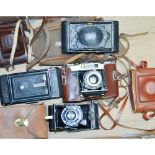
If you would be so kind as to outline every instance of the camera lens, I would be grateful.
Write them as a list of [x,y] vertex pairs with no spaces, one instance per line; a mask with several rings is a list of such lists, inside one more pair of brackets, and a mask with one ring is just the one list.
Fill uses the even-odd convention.
[[99,76],[97,76],[94,74],[90,76],[89,80],[91,84],[95,84],[98,83],[98,79],[99,81],[98,77]]
[[80,43],[85,46],[91,46],[89,47],[93,46],[96,46],[101,43],[101,42],[103,39],[103,35],[102,31],[98,28],[93,26],[87,26],[83,28],[79,31],[78,36]]
[[76,116],[76,113],[73,111],[68,111],[66,115],[66,117],[70,120],[74,120]]
[[102,77],[100,72],[98,71],[88,71],[90,72],[86,72],[84,75],[84,84],[85,88],[90,89],[97,89],[101,87],[103,83],[102,82]]
[[82,110],[80,106],[72,105],[67,105],[63,110],[61,114],[61,118],[64,124],[66,124],[68,126],[73,127],[77,127],[80,122],[83,118],[83,114]]

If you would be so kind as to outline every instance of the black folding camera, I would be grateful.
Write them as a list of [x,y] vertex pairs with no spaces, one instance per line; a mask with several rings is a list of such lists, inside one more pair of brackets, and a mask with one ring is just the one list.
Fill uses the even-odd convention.
[[78,53],[87,52],[110,53],[114,53],[118,52],[119,48],[119,25],[118,21],[108,21],[80,22],[71,22],[65,21],[63,22],[62,23],[62,51],[65,53]]
[[60,72],[58,68],[55,68],[51,69],[47,69],[34,71],[19,73],[17,73],[9,75],[4,75],[0,76],[0,90],[1,104],[4,105],[9,105],[19,103],[36,101],[54,98],[58,98],[61,97],[60,80]]
[[85,104],[79,105],[75,104],[55,105],[55,104],[48,107],[49,121],[49,130],[52,131],[72,130],[93,129],[99,129],[99,122],[98,107],[98,103],[95,101],[91,101],[93,102],[88,102],[91,104]]

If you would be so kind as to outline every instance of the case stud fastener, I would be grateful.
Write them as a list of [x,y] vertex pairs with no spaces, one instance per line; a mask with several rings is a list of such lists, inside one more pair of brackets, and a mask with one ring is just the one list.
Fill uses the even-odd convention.
[[28,119],[25,119],[22,118],[15,120],[15,124],[17,127],[26,126],[26,127],[29,126],[29,122]]

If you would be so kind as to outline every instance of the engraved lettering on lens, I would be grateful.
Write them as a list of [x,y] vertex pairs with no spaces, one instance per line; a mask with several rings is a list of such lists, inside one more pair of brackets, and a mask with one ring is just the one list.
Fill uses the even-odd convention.
[[103,84],[102,80],[102,76],[101,76],[100,72],[96,71],[88,71],[90,72],[86,72],[84,75],[84,79],[85,87],[89,89],[96,89],[100,88]]
[[78,126],[78,125],[83,118],[83,114],[82,110],[80,106],[72,105],[71,106],[67,105],[63,110],[61,114],[61,118],[64,124],[66,124],[68,126],[73,127]]
[[73,120],[75,119],[76,115],[74,111],[69,111],[66,115],[68,119]]

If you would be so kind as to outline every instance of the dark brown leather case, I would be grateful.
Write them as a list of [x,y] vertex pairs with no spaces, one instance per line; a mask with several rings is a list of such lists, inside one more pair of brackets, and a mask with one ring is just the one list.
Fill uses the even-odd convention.
[[[80,96],[79,80],[78,77],[77,73],[71,72],[71,70],[69,68],[65,67],[63,67],[61,71],[62,81],[62,97],[64,102],[79,102],[83,100],[98,99],[102,98],[104,96],[97,96],[84,98]],[[114,64],[106,64],[105,67],[105,73],[106,83],[108,91],[105,93],[104,98],[110,98],[117,97],[119,93],[118,92],[118,83],[113,77],[113,71],[116,71],[116,65]]]
[[77,101],[85,100],[81,98],[80,95],[79,80],[77,74],[75,74],[72,72],[71,71],[69,68],[65,67],[64,66],[61,70],[62,82],[62,97],[64,102],[68,102]]
[[[14,36],[15,26],[16,26],[16,22],[12,22],[14,23],[1,23],[0,26],[0,67],[7,67],[5,66],[9,65],[10,56],[12,48]],[[13,64],[19,64],[27,62],[27,50],[26,41],[26,37],[24,33],[24,27],[22,22],[20,25],[19,31],[17,44],[16,49],[14,60]]]
[[132,107],[134,112],[141,112],[154,111],[155,109],[155,68],[140,68],[136,70],[131,70],[131,78],[130,95]]

